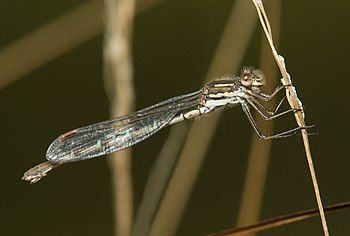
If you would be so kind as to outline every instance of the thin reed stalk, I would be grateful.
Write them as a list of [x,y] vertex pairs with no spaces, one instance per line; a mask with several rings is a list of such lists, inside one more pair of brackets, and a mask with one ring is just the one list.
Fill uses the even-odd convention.
[[[251,145],[248,157],[248,162],[245,180],[237,222],[238,227],[250,224],[258,221],[259,218],[261,205],[263,197],[266,175],[268,168],[272,144],[272,140],[266,140],[262,142],[254,133],[252,136]],[[270,47],[264,39],[263,41],[264,35],[262,35],[262,43],[260,56],[261,68],[268,79],[268,83],[266,85],[267,90],[272,91],[276,86],[277,77],[276,79],[277,66],[273,63],[273,59],[270,53]],[[280,21],[281,2],[278,0],[268,0],[268,7],[275,34],[275,41],[278,41]],[[255,119],[260,127],[267,133],[271,133],[273,129],[273,120],[267,122],[263,120],[259,114],[255,114]]]
[[[287,99],[291,107],[292,108],[298,111],[294,113],[297,124],[301,127],[305,127],[306,125],[304,118],[305,114],[303,110],[303,105],[300,99],[298,98],[296,88],[292,85],[291,77],[287,71],[285,61],[283,57],[279,55],[274,45],[270,24],[264,8],[263,4],[261,0],[252,0],[256,8],[261,24],[263,28],[273,54],[283,78],[281,80],[282,84],[285,86]],[[303,128],[302,132],[302,136],[309,169],[314,189],[316,199],[318,206],[323,229],[324,235],[328,236],[329,234],[326,218],[324,213],[323,206],[318,185],[316,174],[313,163],[310,147],[307,130]]]
[[188,123],[180,123],[175,127],[171,129],[167,139],[164,144],[161,151],[154,164],[147,181],[141,203],[136,216],[135,222],[133,229],[132,235],[137,236],[145,236],[149,235],[150,228],[155,215],[162,197],[166,188],[166,184],[168,183],[182,147],[186,138],[190,124]]
[[[104,57],[104,71],[106,90],[110,100],[110,109],[112,118],[120,116],[129,113],[133,110],[134,98],[133,75],[132,55],[131,50],[135,1],[131,0],[105,0],[105,34]],[[131,149],[121,151],[111,154],[108,160],[111,173],[111,181],[114,207],[115,231],[115,235],[124,236],[129,236],[131,232],[131,228],[133,215],[133,196],[131,170]]]
[[83,4],[47,23],[8,45],[0,50],[0,89],[5,87],[20,78],[48,62],[69,51],[101,33],[103,28],[102,11],[103,13],[103,3],[99,0],[90,0]]
[[[90,0],[83,3],[79,6],[46,23],[29,33],[0,49],[0,89],[4,88],[17,80],[58,57],[72,50],[82,44],[102,34],[104,28],[103,19],[103,0]],[[138,2],[136,12],[139,13],[150,8],[165,0],[143,0]]]
[[[220,113],[216,113],[204,119],[198,120],[191,127],[185,143],[184,147],[164,195],[162,202],[160,204],[151,229],[150,235],[154,236],[173,235],[175,234],[201,167],[209,145],[214,133],[220,118]],[[237,0],[227,22],[213,59],[206,77],[206,81],[210,80],[222,74],[236,72],[240,65],[256,22],[256,16],[245,0]]]
[[[227,230],[208,235],[209,236],[239,236],[262,232],[273,228],[292,223],[313,217],[319,215],[319,209],[317,208],[301,211],[292,214],[284,215],[265,220],[262,221],[256,224],[250,225],[243,227],[232,229]],[[349,201],[326,206],[324,209],[325,212],[329,213],[349,208],[350,207],[350,203]]]

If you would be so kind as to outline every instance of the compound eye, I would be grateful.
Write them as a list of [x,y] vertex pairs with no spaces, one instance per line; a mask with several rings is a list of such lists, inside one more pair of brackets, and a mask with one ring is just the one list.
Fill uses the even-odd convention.
[[241,84],[246,87],[248,87],[252,86],[253,78],[252,74],[244,73],[243,74],[241,77]]

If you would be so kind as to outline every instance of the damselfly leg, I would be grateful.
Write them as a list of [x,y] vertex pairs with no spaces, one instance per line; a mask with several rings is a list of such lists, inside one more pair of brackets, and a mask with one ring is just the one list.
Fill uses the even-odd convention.
[[263,140],[281,138],[289,137],[298,134],[303,129],[308,129],[313,127],[313,125],[304,127],[298,127],[285,131],[276,134],[268,135],[264,135],[262,131],[260,130],[251,113],[249,106],[249,103],[253,108],[257,110],[260,115],[262,115],[263,118],[267,120],[271,120],[286,114],[295,110],[291,109],[268,117],[260,111],[257,107],[252,105],[253,103],[248,100],[247,101],[249,102],[245,102],[241,103],[242,108],[249,121],[253,127],[254,130],[257,134],[259,138]]
[[[281,99],[279,103],[274,110],[271,110],[268,108],[263,104],[259,101],[253,97],[248,97],[250,98],[246,98],[246,99],[252,107],[256,110],[264,117],[275,115],[278,111],[282,104],[285,99],[285,97]],[[263,113],[263,111],[265,112],[267,113],[265,114]],[[262,111],[260,109],[264,110]],[[289,109],[288,112],[290,112]],[[266,115],[267,114],[269,115]]]
[[272,94],[266,94],[262,92],[258,93],[252,93],[251,95],[264,101],[268,101],[275,97],[277,94],[285,88],[293,85],[281,85],[277,87]]
[[[279,117],[292,112],[303,111],[300,109],[293,109],[291,108],[282,112],[277,113],[277,112],[279,109],[284,100],[284,98],[282,99],[281,100],[277,106],[274,111],[271,111],[265,106],[255,99],[249,98],[251,99],[246,99],[249,104],[262,116],[264,120],[271,120]],[[261,110],[260,109],[260,108],[264,110],[266,113],[266,114]]]
[[[286,97],[284,96],[273,111],[266,107],[261,101],[268,101],[275,97],[279,92],[283,90],[286,86],[282,85],[276,88],[272,94],[267,94],[263,93],[260,89],[264,84],[264,77],[259,71],[254,73],[253,71],[244,69],[240,78],[242,84],[251,85],[250,89],[246,89],[245,93],[250,96],[245,96],[244,100],[241,104],[242,108],[253,127],[260,139],[269,139],[282,138],[292,136],[298,133],[303,129],[309,128],[311,127],[299,127],[286,131],[276,134],[267,136],[262,133],[254,119],[252,115],[250,110],[250,106],[255,110],[256,110],[261,117],[266,120],[272,120],[274,119],[290,113],[291,112],[303,112],[303,109],[295,109],[291,108],[287,110],[282,112],[278,112],[282,104]],[[254,82],[248,83],[250,78],[253,82],[255,78],[262,83],[256,83],[255,82],[256,86],[252,86]]]

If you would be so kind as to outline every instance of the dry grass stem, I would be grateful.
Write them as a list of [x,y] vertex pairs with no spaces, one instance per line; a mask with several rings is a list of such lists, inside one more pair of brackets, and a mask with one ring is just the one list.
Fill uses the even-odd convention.
[[[131,112],[133,109],[134,99],[133,76],[133,70],[131,48],[135,1],[131,0],[105,0],[105,34],[104,57],[104,70],[106,90],[111,102],[110,109],[112,118]],[[131,232],[131,228],[133,215],[133,199],[131,173],[131,150],[127,149],[119,152],[113,153],[108,160],[111,172],[114,208],[115,228],[115,235],[124,236],[129,236]]]
[[97,0],[91,0],[87,2],[37,29],[0,50],[0,89],[6,86],[37,68],[65,53],[71,50],[77,46],[96,36],[102,32],[103,26],[102,14],[103,8],[102,2]]
[[[292,84],[291,78],[287,71],[284,58],[280,55],[277,52],[273,42],[272,33],[268,18],[265,12],[264,7],[261,0],[252,0],[257,10],[260,21],[265,33],[272,51],[272,53],[276,61],[281,73],[283,77],[281,80],[282,84],[286,86],[286,96],[291,108],[296,109],[302,111],[294,112],[297,123],[301,128],[306,126],[304,118],[304,115],[302,103],[297,95],[296,88]],[[307,130],[303,128],[302,132],[302,136],[309,168],[311,176],[315,194],[319,210],[323,228],[324,234],[325,236],[329,235],[326,218],[324,212],[319,189],[312,159]]]
[[[83,43],[88,41],[101,34],[103,30],[103,0],[89,0],[75,8],[29,33],[0,50],[0,90],[20,78],[58,57],[72,50]],[[164,0],[142,0],[137,5],[137,13],[144,11]]]
[[[259,223],[239,228],[226,230],[209,235],[211,236],[239,236],[262,232],[263,231],[277,227],[309,218],[319,215],[319,209],[317,208],[308,210],[302,211],[296,213],[285,215],[280,216],[259,222]],[[350,207],[350,202],[344,202],[324,207],[325,212],[329,213],[345,209]]]
[[[185,208],[207,151],[209,145],[214,133],[220,117],[220,113],[216,113],[204,119],[198,120],[194,123],[190,130],[182,152],[160,206],[151,229],[150,235],[154,236],[173,235],[175,234]],[[236,72],[241,64],[241,60],[245,52],[256,22],[256,16],[245,0],[237,0],[226,25],[207,75],[206,80],[210,80],[222,74]]]
[[140,206],[138,210],[137,215],[133,229],[132,235],[139,236],[145,236],[149,235],[150,228],[160,202],[166,187],[167,182],[168,183],[182,147],[189,128],[190,123],[181,123],[175,126],[177,127],[171,129],[167,139],[164,144],[162,149],[155,162],[148,178]]
[[[266,174],[268,169],[269,159],[271,148],[272,140],[266,140],[262,142],[255,133],[252,136],[251,145],[248,157],[248,162],[245,180],[238,217],[237,224],[238,227],[258,222],[265,184]],[[261,52],[260,54],[261,68],[264,72],[265,75],[269,80],[265,87],[271,91],[276,87],[276,66],[273,62],[273,59],[271,55],[269,46],[265,40],[262,40]],[[278,38],[280,18],[280,12],[281,4],[279,0],[270,0],[268,3],[268,7],[270,14],[270,18],[274,26],[275,38]],[[273,129],[273,120],[267,122],[263,120],[259,114],[255,114],[255,119],[260,127],[267,133]]]

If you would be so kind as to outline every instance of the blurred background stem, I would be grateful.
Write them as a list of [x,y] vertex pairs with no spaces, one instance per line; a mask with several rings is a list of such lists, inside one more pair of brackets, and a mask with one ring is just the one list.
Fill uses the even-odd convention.
[[[103,14],[103,0],[89,0],[72,9],[54,19],[45,23],[33,31],[26,34],[0,49],[0,83],[0,89],[23,77],[33,71],[43,66],[47,63],[71,51],[90,40],[99,36],[104,31]],[[164,0],[143,0],[138,2],[136,10],[139,13],[150,8]]]
[[[132,38],[135,0],[105,0],[105,18],[104,71],[105,85],[108,96],[110,100],[110,111],[112,119],[119,116],[129,113],[133,110],[134,100],[133,71],[131,47]],[[130,235],[133,213],[133,194],[131,170],[131,149],[127,149],[122,151],[111,154],[108,160],[111,173],[111,179],[114,209],[114,219],[115,235],[124,236]]]
[[[240,227],[257,222],[259,219],[261,205],[262,203],[265,186],[266,172],[267,174],[271,150],[272,140],[267,140],[261,141],[254,132],[251,139],[251,145],[248,157],[248,162],[244,186],[241,201],[239,213],[237,222],[237,226]],[[267,80],[266,86],[267,91],[273,91],[277,84],[277,67],[273,58],[270,52],[270,48],[265,38],[265,34],[262,33],[260,60],[261,68]],[[268,0],[266,4],[274,34],[275,44],[278,47],[280,21],[281,1],[277,0]],[[259,114],[255,114],[255,119],[262,130],[266,133],[272,133],[274,120],[264,121]]]
[[[188,201],[207,152],[209,146],[220,118],[220,113],[216,113],[211,115],[205,119],[197,120],[191,127],[182,152],[176,166],[156,215],[152,226],[150,235],[154,236],[175,235],[183,213]],[[256,22],[256,15],[249,2],[242,0],[237,0],[234,5],[225,27],[224,31],[218,45],[208,72],[205,81],[211,80],[219,75],[230,73],[231,74],[238,71]]]

